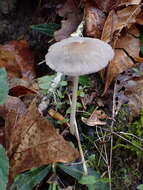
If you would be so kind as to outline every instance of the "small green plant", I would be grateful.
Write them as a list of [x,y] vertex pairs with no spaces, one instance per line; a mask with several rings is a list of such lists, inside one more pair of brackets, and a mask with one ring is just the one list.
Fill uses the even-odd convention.
[[121,148],[121,147],[125,149],[127,149],[135,153],[139,159],[141,159],[143,155],[143,151],[139,148],[137,147],[139,147],[143,148],[143,111],[141,111],[140,118],[134,122],[130,125],[126,126],[123,127],[126,128],[126,132],[124,133],[123,133],[125,138],[129,140],[132,143],[125,143],[125,140],[123,143],[121,139],[120,138],[118,142],[114,147],[114,149]]

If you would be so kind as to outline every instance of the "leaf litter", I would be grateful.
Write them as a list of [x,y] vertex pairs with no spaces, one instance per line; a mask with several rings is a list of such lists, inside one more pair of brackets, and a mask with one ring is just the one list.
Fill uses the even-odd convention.
[[[36,78],[34,65],[35,65],[34,56],[28,45],[27,41],[23,40],[18,41],[12,41],[4,45],[0,45],[0,67],[4,67],[7,71],[10,85],[9,95],[5,104],[0,105],[0,116],[5,119],[5,127],[3,132],[5,133],[5,144],[10,160],[10,178],[12,178],[19,173],[23,172],[32,168],[51,163],[62,162],[68,162],[75,161],[79,156],[78,151],[67,142],[63,138],[47,119],[46,119],[38,112],[36,103],[37,101],[33,100],[35,96],[40,96],[39,89],[34,89],[31,83],[32,80]],[[140,53],[140,48],[139,31],[135,24],[142,25],[143,21],[142,13],[141,0],[117,0],[119,1],[110,0],[102,1],[96,0],[85,2],[81,1],[85,16],[85,35],[95,38],[99,38],[111,44],[115,49],[115,56],[109,65],[106,71],[101,74],[105,82],[104,95],[109,91],[112,90],[111,85],[115,83],[115,109],[117,114],[121,106],[122,105],[128,103],[130,117],[130,121],[139,115],[143,105],[142,99],[142,76],[143,68],[142,64],[143,60]],[[54,37],[56,41],[59,41],[70,36],[70,34],[74,32],[81,21],[82,17],[80,6],[78,3],[72,0],[68,0],[57,5],[57,15],[62,17],[61,28],[54,33]],[[89,118],[82,118],[83,122],[89,126],[102,125],[106,125],[106,123],[103,119],[111,119],[110,117],[98,110],[95,109]],[[65,118],[58,112],[52,110],[52,118],[63,121]],[[28,100],[29,94],[33,94],[33,96]],[[72,189],[72,187],[68,187],[64,189]],[[24,101],[24,97],[28,102]]]

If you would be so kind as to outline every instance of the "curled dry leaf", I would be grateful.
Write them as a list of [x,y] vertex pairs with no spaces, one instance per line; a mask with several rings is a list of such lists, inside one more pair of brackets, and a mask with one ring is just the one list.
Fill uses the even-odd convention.
[[34,58],[33,54],[30,50],[28,46],[28,44],[25,40],[22,40],[18,41],[12,41],[7,44],[3,45],[0,46],[0,67],[5,67],[6,71],[7,69],[8,75],[11,79],[12,78],[14,77],[27,79],[31,80],[31,79],[35,78],[34,62]]
[[100,110],[96,110],[96,108],[94,111],[88,119],[87,118],[83,118],[82,116],[82,120],[86,125],[91,126],[102,125],[106,125],[106,122],[99,120],[102,119],[107,119],[108,118],[109,120],[109,117]]
[[134,65],[134,64],[131,58],[127,55],[125,51],[121,49],[116,49],[115,51],[115,55],[113,59],[110,63],[108,67],[107,72],[105,86],[103,94],[107,93],[106,92],[113,80],[114,79],[121,73]]
[[81,21],[81,17],[79,9],[78,9],[76,4],[74,3],[77,1],[71,0],[67,0],[65,4],[58,9],[58,12],[59,16],[64,17],[64,21],[63,19],[62,22],[61,29],[60,29],[54,33],[54,37],[56,41],[59,41],[66,38],[70,36],[71,32],[72,33],[76,30],[78,25],[79,25]]
[[95,7],[96,6],[92,4],[94,3],[90,3],[88,1],[85,5],[85,28],[87,36],[98,38],[102,37],[101,36],[101,35],[105,21],[106,17],[104,12],[99,9]]
[[[115,43],[118,38],[122,29],[126,27],[130,28],[132,24],[136,22],[136,18],[138,14],[139,14],[141,10],[140,6],[135,5],[133,6],[129,6],[123,9],[117,11],[111,10],[106,20],[103,30],[102,34],[101,39],[107,42],[111,42],[113,39],[114,38]],[[114,33],[117,32],[117,34]]]
[[[64,121],[65,119],[65,117],[63,115],[56,111],[52,109],[50,109],[49,108],[48,113],[53,119],[60,121]],[[65,124],[68,126],[69,126],[69,123],[66,122]]]
[[33,101],[30,106],[26,114],[18,120],[12,133],[10,140],[10,146],[8,150],[8,153],[10,161],[10,174],[12,179],[16,174],[32,168],[32,167],[36,167],[47,164],[59,162],[70,162],[76,160],[79,156],[79,155],[78,151],[74,148],[67,142],[64,140],[62,136],[58,134],[56,130],[46,119],[41,116],[37,109],[35,100]]
[[125,72],[119,75],[117,79],[116,89],[115,93],[116,113],[117,115],[118,111],[122,104],[127,103],[128,103],[129,113],[129,120],[132,121],[135,117],[139,116],[143,106],[143,63],[142,63],[137,66],[129,69]]

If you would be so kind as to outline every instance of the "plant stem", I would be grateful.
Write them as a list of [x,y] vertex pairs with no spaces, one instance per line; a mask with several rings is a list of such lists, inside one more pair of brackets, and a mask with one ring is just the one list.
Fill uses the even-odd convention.
[[75,120],[76,115],[76,111],[77,97],[78,83],[79,77],[77,76],[75,77],[74,77],[73,81],[73,85],[72,100],[71,110],[70,121],[70,130],[71,134],[75,135],[75,131],[76,133],[75,128],[75,122],[76,118]]

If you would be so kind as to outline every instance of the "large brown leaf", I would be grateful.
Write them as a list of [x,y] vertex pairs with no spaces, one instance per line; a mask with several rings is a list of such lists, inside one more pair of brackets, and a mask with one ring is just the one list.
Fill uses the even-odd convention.
[[47,164],[59,162],[70,162],[76,160],[79,156],[78,151],[65,141],[62,136],[58,134],[57,130],[44,118],[41,116],[37,109],[35,101],[33,101],[24,117],[20,118],[20,119],[15,126],[14,130],[12,133],[10,140],[11,144],[8,150],[8,154],[10,159],[10,174],[12,179],[16,174],[32,168],[32,167],[36,167]]
[[19,41],[12,41],[7,44],[3,45],[0,46],[0,67],[5,67],[8,73],[8,76],[11,78],[15,77],[27,79],[31,79],[35,78],[34,62],[34,58],[33,54],[30,50],[28,46],[28,44],[25,40],[21,40]]

